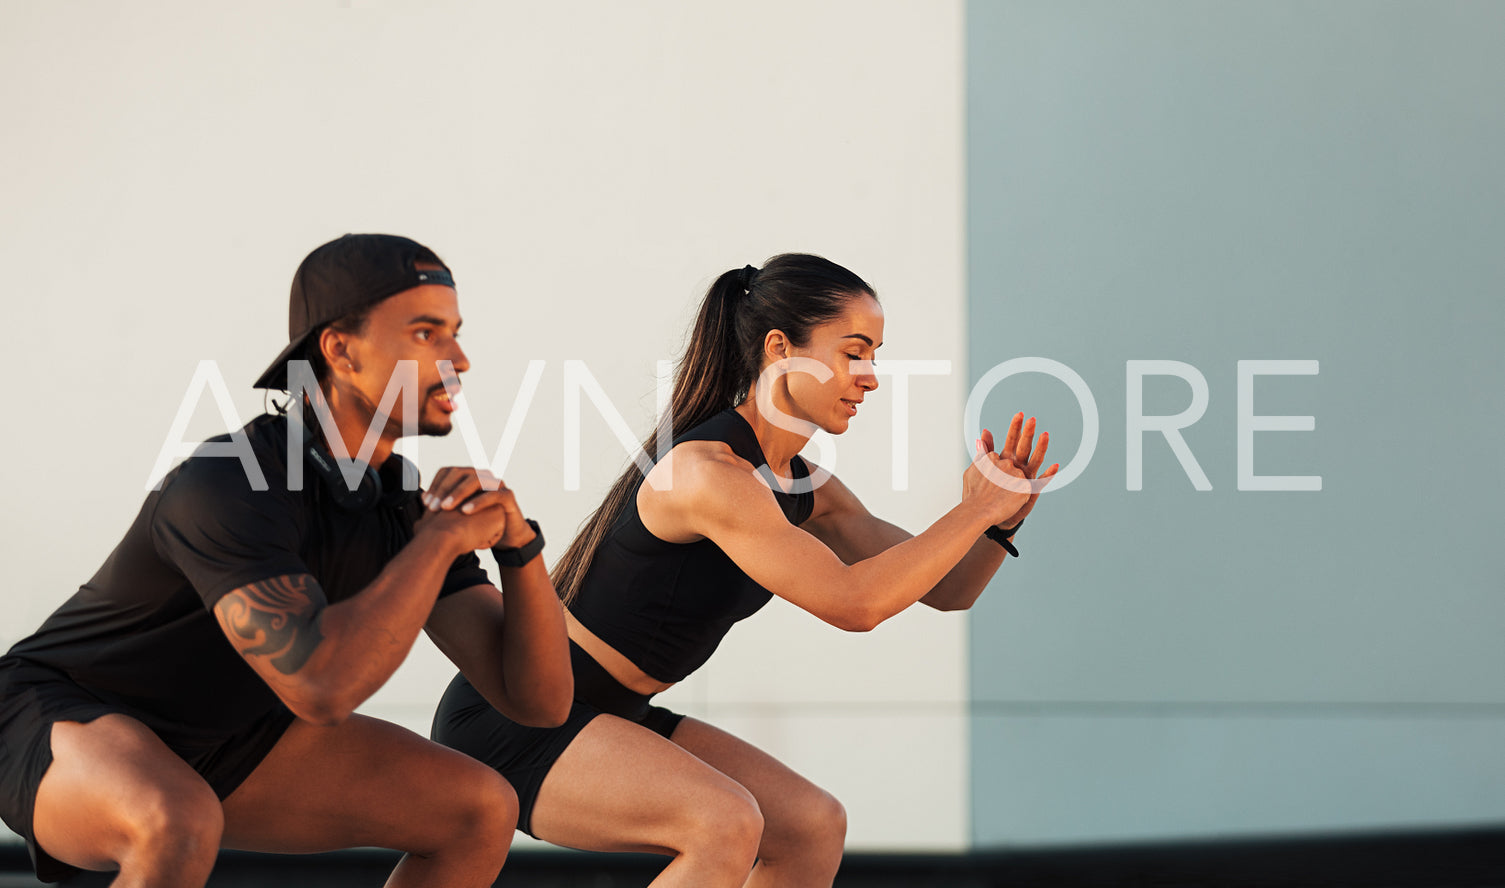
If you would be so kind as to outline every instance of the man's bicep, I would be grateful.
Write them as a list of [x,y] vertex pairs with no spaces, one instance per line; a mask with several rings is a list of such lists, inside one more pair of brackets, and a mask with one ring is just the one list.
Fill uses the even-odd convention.
[[463,671],[469,663],[478,657],[493,657],[497,659],[505,620],[504,600],[499,590],[487,583],[473,586],[441,599],[434,605],[424,629],[437,647]]
[[496,709],[511,716],[502,654],[506,619],[503,594],[489,583],[472,587],[440,600],[435,606],[425,626],[428,636],[465,677]]
[[241,586],[225,594],[215,603],[213,611],[225,635],[240,654],[275,690],[278,677],[293,675],[303,667],[323,640],[320,625],[327,598],[313,576],[304,573],[274,577]]

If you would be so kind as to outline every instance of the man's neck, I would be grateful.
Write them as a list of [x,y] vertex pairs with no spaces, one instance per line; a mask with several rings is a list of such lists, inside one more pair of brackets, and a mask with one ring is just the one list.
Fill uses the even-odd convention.
[[[379,433],[369,457],[365,462],[376,469],[382,466],[391,454],[398,436],[389,434],[385,427],[389,424],[384,419],[375,421],[375,411],[368,405],[350,398],[336,388],[327,393],[327,417],[333,419],[339,443],[329,440],[329,432],[321,418],[307,420],[313,422],[333,455],[345,458],[358,458],[374,423],[380,423],[383,428]],[[342,443],[344,453],[339,452]]]

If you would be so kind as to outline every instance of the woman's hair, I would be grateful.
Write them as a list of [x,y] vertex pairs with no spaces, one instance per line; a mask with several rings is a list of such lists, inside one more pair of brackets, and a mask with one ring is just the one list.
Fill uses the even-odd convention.
[[[766,333],[777,328],[796,346],[807,345],[812,329],[841,315],[850,300],[864,295],[877,298],[871,287],[854,273],[822,257],[805,254],[782,254],[769,259],[760,270],[749,266],[721,274],[707,291],[697,315],[686,350],[676,368],[670,409],[658,424],[671,423],[670,440],[743,400],[762,369],[762,354]],[[621,514],[641,481],[636,464],[631,464],[616,481],[597,510],[587,520],[552,572],[553,584],[567,604],[574,598],[601,542]],[[657,433],[642,444],[647,456],[657,461]]]

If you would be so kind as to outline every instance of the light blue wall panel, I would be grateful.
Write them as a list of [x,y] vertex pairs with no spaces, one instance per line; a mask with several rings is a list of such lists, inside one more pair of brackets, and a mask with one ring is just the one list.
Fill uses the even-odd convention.
[[[970,1],[968,8],[970,378],[1012,358],[1038,355],[1067,365],[1092,391],[1100,427],[1094,456],[1074,483],[1047,497],[1018,540],[1026,557],[1008,564],[973,614],[974,836],[981,843],[1123,835],[1119,813],[1138,809],[1136,835],[1301,829],[1378,823],[1505,820],[1505,794],[1466,796],[1453,788],[1497,785],[1505,773],[1505,752],[1477,740],[1482,721],[1505,715],[1505,506],[1505,163],[1505,5],[1477,3],[1100,3]],[[1199,491],[1161,434],[1143,436],[1142,490],[1129,490],[1127,363],[1139,360],[1180,361],[1206,381],[1206,413],[1181,433],[1212,489]],[[1256,474],[1322,477],[1316,493],[1239,490],[1239,361],[1316,361],[1317,374],[1258,377],[1251,413],[1315,417],[1312,431],[1260,431],[1251,436]],[[997,429],[1015,408],[1039,415],[1064,463],[1084,439],[1080,407],[1064,383],[1038,373],[1004,380],[985,401],[983,422]],[[1165,704],[1208,704],[1254,718],[1268,705],[1296,705],[1314,721],[1309,732],[1284,721],[1257,780],[1244,774],[1243,736]],[[1323,776],[1344,745],[1362,748],[1383,746],[1374,762],[1426,777],[1439,793],[1428,798],[1401,781],[1358,795],[1352,775]],[[1089,711],[1152,718],[1178,753],[1145,769],[1142,732],[1071,743],[1071,732],[1102,724],[1058,713]],[[1041,743],[1002,743],[996,706],[1043,704]],[[1144,415],[1175,415],[1192,403],[1192,387],[1174,376],[1144,379]],[[1027,772],[1057,814],[1026,807],[1011,782]],[[1068,776],[1083,769],[1102,775],[1139,769],[1132,779],[1085,784]],[[1060,812],[1106,808],[1077,822]]]
[[1441,828],[1500,820],[1500,796],[1505,795],[1505,769],[1469,766],[1494,760],[1505,745],[1505,718],[1498,716],[1438,717],[1229,711],[1158,715],[1144,711],[1114,713],[978,714],[974,723],[974,781],[989,797],[977,799],[983,844],[1043,845],[1418,828]]

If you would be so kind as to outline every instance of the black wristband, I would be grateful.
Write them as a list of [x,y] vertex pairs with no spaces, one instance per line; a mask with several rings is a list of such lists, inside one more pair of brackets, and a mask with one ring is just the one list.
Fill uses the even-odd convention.
[[1010,555],[1016,558],[1020,557],[1020,553],[1012,542],[1012,537],[1022,525],[1024,521],[1006,530],[999,528],[995,525],[986,529],[983,535],[1000,545]]
[[525,519],[526,523],[532,528],[535,534],[535,539],[520,547],[493,547],[491,551],[499,567],[521,567],[525,565],[540,553],[545,545],[544,538],[539,524],[531,519]]

